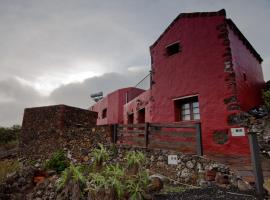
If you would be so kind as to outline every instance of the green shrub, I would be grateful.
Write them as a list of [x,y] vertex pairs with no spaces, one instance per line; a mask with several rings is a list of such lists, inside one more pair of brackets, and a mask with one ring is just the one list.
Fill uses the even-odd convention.
[[60,151],[55,152],[52,156],[45,164],[45,169],[50,169],[54,170],[58,173],[59,173],[65,170],[69,165],[69,163],[67,157],[66,158],[64,151],[62,150],[58,150]]
[[107,150],[103,145],[99,143],[98,146],[99,144],[99,148],[95,148],[92,153],[92,155],[94,159],[94,164],[97,166],[101,166],[104,161],[108,160],[109,156],[109,152]]
[[72,164],[70,164],[70,166],[64,170],[61,174],[61,176],[58,183],[58,187],[56,188],[60,189],[64,187],[70,179],[75,182],[80,184],[81,185],[85,185],[86,181],[86,179],[83,175],[83,171],[81,167],[82,166],[75,166]]
[[128,152],[126,156],[125,157],[126,162],[127,160],[128,167],[138,166],[142,164],[145,160],[145,157],[143,153],[141,152],[131,151],[133,152]]
[[270,90],[266,90],[262,92],[262,96],[263,96],[264,103],[268,111],[270,111]]
[[18,140],[19,135],[21,130],[21,127],[19,125],[15,125],[13,126],[8,128],[4,127],[0,127],[0,144],[6,144],[10,142]]

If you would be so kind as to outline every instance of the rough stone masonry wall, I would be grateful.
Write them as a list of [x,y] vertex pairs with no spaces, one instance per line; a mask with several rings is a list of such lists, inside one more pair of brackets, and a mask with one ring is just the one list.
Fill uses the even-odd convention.
[[95,146],[99,142],[106,143],[111,141],[111,128],[108,126],[96,126],[97,113],[90,111],[78,108],[62,105],[57,105],[55,106],[50,106],[25,109],[19,150],[20,155],[29,159],[45,159],[47,158],[56,151],[60,149],[64,149],[72,155],[74,159],[83,159],[85,149]]

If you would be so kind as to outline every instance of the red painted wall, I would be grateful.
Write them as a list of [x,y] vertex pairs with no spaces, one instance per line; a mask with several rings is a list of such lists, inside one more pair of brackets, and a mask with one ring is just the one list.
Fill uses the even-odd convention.
[[[139,95],[140,93],[144,92],[144,90],[130,87],[131,88],[125,88],[117,90],[109,94],[90,108],[93,111],[98,112],[97,126],[98,125],[99,125],[123,123],[123,106],[126,102],[126,94],[127,92],[133,95],[133,99],[135,95]],[[107,116],[106,118],[102,118],[102,111],[107,108]],[[131,96],[130,99],[131,101]]]
[[[151,49],[153,79],[155,83],[152,87],[152,95],[153,99],[151,116],[152,122],[175,122],[174,106],[173,99],[191,95],[198,95],[202,128],[203,148],[206,154],[216,153],[229,154],[249,154],[249,146],[247,137],[232,137],[230,133],[230,128],[235,126],[229,126],[227,120],[229,115],[233,113],[238,113],[241,111],[228,110],[224,102],[224,99],[235,95],[235,91],[228,85],[227,78],[228,74],[224,72],[224,64],[228,58],[227,54],[228,50],[221,32],[217,27],[224,25],[226,16],[224,16],[198,17],[182,18],[174,22],[170,28]],[[248,52],[235,54],[234,62],[238,61],[243,64],[242,60],[251,61],[249,65],[245,65],[246,73],[251,85],[257,85],[249,89],[242,86],[241,80],[237,78],[239,86],[239,100],[243,108],[248,108],[259,104],[260,98],[256,97],[250,100],[246,101],[247,97],[252,93],[259,94],[257,84],[263,82],[261,69],[256,60],[250,57]],[[229,139],[223,146],[214,142],[213,137],[214,131],[227,130]],[[182,47],[182,52],[176,54],[168,57],[165,51],[167,46],[179,40]],[[234,54],[243,48],[239,45],[240,41],[230,35],[233,52]]]
[[[125,97],[124,92],[120,90],[110,94],[95,105],[93,110],[99,112],[107,106],[108,112],[108,119],[98,119],[98,124],[128,123],[128,114],[134,113],[133,123],[138,123],[140,118],[138,114],[141,109],[145,108],[145,122],[169,123],[173,122],[178,123],[175,116],[175,106],[174,99],[195,95],[198,95],[202,132],[202,138],[204,154],[224,154],[249,155],[249,145],[247,136],[233,137],[230,131],[232,127],[239,127],[237,120],[232,120],[231,115],[238,114],[262,103],[260,91],[264,82],[260,63],[261,59],[242,34],[239,38],[239,30],[232,27],[226,18],[225,10],[220,12],[182,14],[178,16],[158,39],[150,48],[152,68],[152,88],[142,93],[138,91],[137,97],[132,100],[125,105]],[[214,133],[219,131],[228,132],[228,141],[224,144],[218,144],[213,140]],[[166,55],[166,46],[179,41],[181,48],[181,52],[170,56]],[[244,72],[247,80],[245,81],[243,77]]]
[[134,113],[134,122],[135,124],[139,123],[139,113],[138,111],[144,108],[145,108],[145,122],[151,122],[151,90],[148,90],[142,93],[137,97],[128,103],[124,105],[124,113],[123,111],[124,119],[124,123],[127,124],[128,122],[128,114]]
[[[235,72],[237,91],[237,95],[240,106],[243,111],[247,111],[255,106],[262,104],[261,93],[262,88],[263,90],[264,82],[262,70],[261,65],[255,57],[251,53],[243,43],[232,29],[228,27],[229,33],[230,44],[232,55],[234,72]],[[246,77],[246,82],[244,79],[244,73]]]

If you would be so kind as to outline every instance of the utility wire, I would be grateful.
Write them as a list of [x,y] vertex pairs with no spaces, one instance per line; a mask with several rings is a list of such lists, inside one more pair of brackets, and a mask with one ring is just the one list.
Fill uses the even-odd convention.
[[151,72],[148,74],[141,80],[134,86],[135,88],[141,83],[149,76],[151,75]]

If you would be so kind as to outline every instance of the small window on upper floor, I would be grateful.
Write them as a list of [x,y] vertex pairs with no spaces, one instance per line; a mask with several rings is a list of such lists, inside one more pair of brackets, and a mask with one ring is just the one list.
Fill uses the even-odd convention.
[[176,54],[181,51],[181,48],[179,42],[175,42],[177,43],[174,43],[170,45],[169,44],[166,48],[166,52],[167,56],[170,56]]
[[106,118],[107,116],[107,108],[106,108],[102,110],[102,119]]

